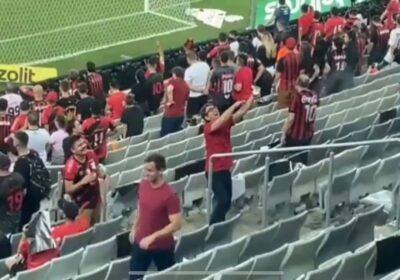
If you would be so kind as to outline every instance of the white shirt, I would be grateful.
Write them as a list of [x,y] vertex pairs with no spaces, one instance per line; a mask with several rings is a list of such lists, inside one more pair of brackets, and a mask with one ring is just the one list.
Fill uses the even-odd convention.
[[19,94],[11,93],[6,93],[5,95],[0,98],[2,98],[7,100],[8,104],[7,113],[15,117],[19,115],[20,113],[20,105],[23,100],[22,98]]
[[255,49],[258,49],[262,44],[261,40],[257,37],[254,37],[252,41],[252,45],[253,45]]
[[[204,62],[195,62],[197,63],[193,63],[190,67],[186,69],[184,79],[186,82],[194,87],[201,89],[205,89],[207,85],[210,68],[208,64]],[[203,92],[193,91],[191,89],[189,97],[193,98],[202,96]]]
[[50,141],[50,136],[47,130],[46,130],[42,128],[38,128],[40,129],[33,130],[29,130],[29,129],[25,131],[28,135],[29,138],[28,143],[28,148],[35,151],[39,153],[39,155],[45,164],[47,159],[46,146]]
[[239,52],[239,42],[237,41],[232,41],[234,42],[230,43],[230,50],[234,52],[235,56],[237,56]]
[[[390,47],[399,48],[400,48],[400,28],[398,27],[391,31],[390,36],[388,43]],[[391,63],[392,63],[394,58],[392,49],[390,48],[387,53],[384,59],[386,62]]]
[[52,159],[55,159],[64,158],[63,141],[67,136],[68,138],[68,133],[64,130],[58,130],[54,132],[53,132],[50,137],[49,144],[52,145]]

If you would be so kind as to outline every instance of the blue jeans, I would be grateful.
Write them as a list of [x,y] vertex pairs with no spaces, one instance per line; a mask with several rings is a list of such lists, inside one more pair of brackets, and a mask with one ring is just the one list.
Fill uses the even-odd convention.
[[161,125],[161,137],[165,136],[165,135],[180,131],[181,129],[182,131],[182,126],[184,119],[183,115],[182,117],[163,117]]

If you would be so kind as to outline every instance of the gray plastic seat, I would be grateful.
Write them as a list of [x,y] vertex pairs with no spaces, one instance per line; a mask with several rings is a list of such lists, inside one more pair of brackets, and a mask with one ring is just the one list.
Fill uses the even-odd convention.
[[146,117],[144,120],[144,131],[156,129],[160,127],[161,127],[161,122],[163,115],[164,114],[157,114],[157,115]]
[[378,108],[378,112],[383,112],[388,110],[392,108],[393,108],[396,103],[397,97],[399,96],[395,95],[393,95],[384,98],[380,100],[380,103]]
[[10,276],[8,275],[4,275],[4,276],[0,278],[0,280],[10,280]]
[[[246,140],[246,142],[249,142],[263,138],[266,134],[267,130],[267,126],[264,126],[262,127],[248,132]],[[260,124],[261,123],[258,123],[258,127]]]
[[179,268],[179,266],[180,265],[176,264],[175,265],[166,269],[165,270],[153,273],[147,274],[144,276],[143,280],[174,280],[176,277],[176,275],[175,275]]
[[341,131],[340,129],[339,135],[340,137],[345,136],[355,131],[365,128],[364,126],[363,128],[363,122],[359,120],[361,119],[356,118],[349,122],[345,123],[341,126]]
[[116,257],[117,251],[116,239],[115,236],[107,240],[94,244],[87,246],[84,252],[79,268],[80,273],[83,274],[90,272],[103,266],[108,263]]
[[398,154],[388,158],[382,159],[382,163],[376,173],[375,179],[376,185],[378,188],[386,186],[393,185],[397,182],[398,178],[399,167],[400,159],[400,154]]
[[[352,107],[354,103],[354,99],[352,98],[350,98],[346,100],[343,100],[337,103],[337,108],[336,106],[335,111],[340,112],[344,110],[348,110],[348,109],[352,108]],[[358,105],[357,103],[356,105]]]
[[381,205],[376,207],[364,213],[360,213],[357,218],[357,222],[349,238],[349,249],[353,251],[370,242],[375,239],[375,225],[378,223],[380,215],[382,215],[383,207],[385,206]]
[[14,279],[16,280],[20,280],[47,279],[48,274],[50,270],[51,264],[51,262],[47,262],[47,263],[39,267],[33,269],[27,270],[20,272],[19,271]]
[[0,277],[2,277],[7,274],[9,273],[8,269],[6,265],[6,260],[9,258],[2,258],[4,259],[0,259]]
[[[267,205],[266,207],[267,211],[274,213],[278,211],[284,215],[284,217],[289,214],[288,207],[290,206],[291,196],[291,190],[294,180],[297,175],[297,170],[289,172],[283,175],[275,176],[269,184],[267,191]],[[280,212],[278,209],[282,206],[284,207],[284,212]]]
[[192,258],[199,254],[199,253],[203,252],[205,244],[205,239],[208,233],[208,225],[189,233],[180,236],[176,244],[175,249],[175,260],[178,262],[185,258]]
[[147,147],[147,142],[142,142],[134,145],[130,145],[128,148],[127,152],[126,157],[131,157],[136,156],[140,154],[141,154],[146,151]]
[[174,168],[178,166],[183,164],[184,163],[187,156],[187,152],[185,151],[182,152],[172,156],[169,156],[167,159],[167,166],[170,168]]
[[199,124],[194,126],[189,126],[184,130],[185,132],[185,137],[188,138],[192,138],[198,135],[199,134],[200,126],[203,124]]
[[216,246],[226,244],[232,241],[233,230],[237,223],[240,218],[240,214],[237,214],[237,215],[226,221],[214,224],[209,227],[209,230],[207,235],[205,239],[205,250],[207,250]]
[[318,115],[321,119],[322,118],[326,117],[334,113],[336,108],[337,104],[329,104],[329,105],[318,107],[317,112],[317,117]]
[[134,169],[128,170],[121,172],[119,179],[119,181],[117,187],[122,187],[133,184],[134,182],[139,181],[142,176],[143,172],[143,166],[139,166]]
[[149,151],[149,152],[156,149],[162,148],[168,145],[166,136],[162,138],[160,138],[151,140],[148,142],[147,151]]
[[346,252],[349,251],[349,239],[352,232],[357,222],[357,218],[353,217],[351,220],[344,224],[336,227],[331,227],[327,229],[327,234],[321,245],[317,251],[317,263],[321,264],[328,260]]
[[237,265],[239,260],[239,255],[243,248],[246,242],[246,238],[242,238],[228,244],[220,246],[214,249],[214,252],[210,262],[206,270],[212,272],[221,270]]
[[[166,146],[168,147],[167,152],[167,157],[179,155],[180,153],[185,152],[186,144],[187,146],[187,140],[182,140],[184,141],[168,142],[170,143]],[[172,137],[170,136],[175,134],[170,134],[166,136],[168,137]],[[182,131],[178,132],[179,133],[184,133],[183,129]]]
[[146,141],[148,140],[149,136],[149,132],[143,132],[141,135],[133,136],[130,138],[130,142],[129,145],[134,145],[144,142],[146,143],[146,147],[147,146],[147,142]]
[[251,234],[247,239],[246,243],[244,246],[239,258],[240,262],[246,261],[251,258],[264,253],[271,251],[275,248],[274,244],[279,230],[279,224],[275,224],[264,229]]
[[[344,119],[344,123],[347,123],[352,121],[358,118],[362,115],[363,107],[363,105],[360,105],[356,107],[348,110],[347,109],[346,115]],[[365,99],[363,96],[356,98],[354,105],[355,104],[364,104],[360,102],[361,100]],[[356,101],[358,100],[357,99],[360,100],[360,101]]]
[[[195,280],[200,280],[207,276],[209,274],[205,271],[213,255],[213,252],[207,252],[196,257],[195,259],[189,260],[180,264],[177,269],[178,273],[177,274],[174,278],[176,280],[188,280],[186,279]],[[203,275],[199,272],[203,272],[204,270],[204,275]]]
[[319,143],[322,143],[320,144],[327,142],[328,140],[332,140],[336,138],[338,134],[341,127],[342,126],[338,125],[336,126],[323,129],[321,135],[319,139]]
[[57,258],[53,259],[51,262],[51,267],[48,276],[47,280],[59,280],[59,279],[63,280],[72,278],[78,274],[79,265],[82,259],[84,250],[85,249],[81,248],[76,251],[67,255]]
[[313,237],[308,240],[301,240],[289,245],[288,253],[282,263],[281,268],[283,275],[282,280],[290,280],[295,279],[302,274],[309,271],[313,270],[317,268],[316,255],[317,250],[321,244],[325,236],[326,232],[320,232],[319,234]]
[[207,186],[207,180],[204,172],[199,172],[201,173],[191,174],[189,177],[186,185],[184,190],[183,201],[183,207],[186,208],[192,208],[193,206],[193,202],[197,200],[203,199],[205,195],[205,190]]
[[372,101],[365,103],[364,106],[362,114],[362,115],[366,116],[365,115],[377,114],[376,113],[380,104],[380,99]]
[[355,131],[351,133],[352,139],[352,141],[363,141],[367,140],[367,138],[370,132],[371,128],[371,126],[367,126],[366,128]]
[[381,144],[374,144],[367,146],[367,149],[361,160],[361,161],[365,166],[365,164],[369,164],[377,161],[384,157],[384,153],[386,146],[387,145]]
[[[256,273],[251,274],[248,280],[281,279],[281,275],[277,274],[280,270],[283,262],[288,251],[288,245],[286,244],[275,250],[255,257],[254,260],[254,265],[251,271]],[[270,274],[267,273],[270,272]]]
[[[231,132],[232,137],[238,136],[244,134],[246,135],[247,133],[245,129],[245,122],[241,122],[239,123],[238,123],[232,127]],[[245,137],[244,135],[244,139],[245,141]]]
[[104,162],[106,165],[117,163],[123,160],[124,160],[126,154],[127,148],[125,148],[127,147],[115,150],[109,152],[106,159],[105,158]]
[[176,192],[179,196],[182,196],[183,193],[188,180],[189,176],[185,176],[176,181],[170,182],[169,184]]
[[282,127],[286,120],[283,120],[279,121],[275,123],[273,123],[268,126],[268,131],[267,129],[266,135],[273,134],[281,131]]
[[322,280],[333,279],[334,276],[337,272],[340,266],[342,261],[340,259],[336,259],[325,266],[319,268],[315,270],[308,272],[305,277],[305,280]]
[[231,142],[233,147],[240,146],[244,144],[246,142],[247,132],[245,131],[242,132],[237,134],[234,134],[232,130],[231,137]]
[[193,137],[187,140],[185,150],[189,150],[197,148],[204,145],[204,135],[200,135]]
[[107,174],[111,176],[112,175],[121,172],[125,170],[126,162],[125,158],[124,160],[122,160],[113,164],[109,164],[105,166]]
[[148,153],[147,152],[145,148],[144,150],[131,157],[126,158],[126,164],[123,170],[118,171],[120,172],[126,170],[131,170],[143,165],[144,163],[145,158],[146,158]]
[[248,119],[244,121],[243,120],[244,126],[244,130],[247,131],[251,131],[259,128],[262,121],[262,116],[251,119]]
[[121,280],[129,280],[130,261],[131,257],[130,256],[125,258],[115,260],[110,263],[108,271],[106,276],[104,279],[108,280],[112,280],[116,279]]
[[368,148],[364,146],[360,146],[358,147],[343,151],[343,152],[334,156],[334,169],[335,174],[342,174],[350,170],[358,167],[360,163],[362,157],[365,153],[367,149]]
[[390,273],[384,277],[379,279],[380,280],[400,280],[400,269],[399,269],[397,270],[396,270],[391,273]]
[[60,249],[60,255],[63,256],[67,255],[80,249],[81,248],[85,248],[90,242],[93,237],[93,228],[89,228],[89,229],[83,232],[65,237],[63,241],[62,242]]
[[398,118],[393,119],[392,123],[388,131],[388,134],[396,134],[400,132],[400,117],[396,117]]
[[350,189],[356,172],[356,168],[350,171],[341,175],[334,176],[330,196],[328,191],[325,192],[325,208],[329,205],[331,212],[338,206],[343,204],[346,205],[350,205]]
[[315,124],[315,129],[316,131],[324,129],[326,124],[328,120],[328,116],[324,116],[326,117],[318,118]]
[[374,262],[376,255],[376,248],[375,243],[371,243],[353,254],[346,256],[345,257],[342,263],[333,279],[336,280],[349,280],[347,279],[357,280],[372,279],[369,271],[367,271],[367,266],[368,268],[370,262]]
[[93,232],[93,237],[90,244],[94,244],[108,239],[114,236],[118,233],[120,232],[121,228],[122,215],[118,217],[113,219],[105,222],[95,224]]
[[203,146],[199,146],[195,148],[187,151],[187,153],[186,157],[185,162],[194,161],[196,161],[204,158],[205,156],[205,147]]
[[239,174],[239,173],[243,173],[250,170],[254,169],[255,167],[257,156],[258,155],[254,155],[250,156],[237,160],[232,172],[232,174],[233,176]]
[[265,137],[258,140],[254,141],[254,145],[253,148],[254,150],[258,150],[263,147],[268,146],[269,146],[269,143],[270,145],[272,139],[272,135],[269,135]]
[[[167,141],[168,145],[175,144],[182,142],[186,142],[185,139],[185,131],[183,130],[182,130],[166,135]],[[186,146],[186,143],[185,144]]]
[[74,280],[96,280],[105,279],[106,276],[109,269],[109,265],[107,264],[104,265],[92,271],[89,271],[83,274],[81,274],[75,277]]
[[367,194],[371,194],[379,190],[375,183],[375,175],[382,161],[379,160],[371,164],[358,168],[352,185],[350,191],[350,203],[358,203],[359,199],[367,195]]
[[233,147],[233,152],[240,152],[253,150],[254,142],[247,142],[246,144],[239,146]]
[[248,278],[251,272],[254,263],[254,259],[251,259],[238,265],[232,268],[229,268],[221,272],[221,276],[220,280],[248,280]]
[[270,113],[263,116],[263,120],[262,123],[268,125],[269,125],[277,121],[278,119],[278,115],[280,114],[276,111],[274,111]]
[[387,121],[387,122],[380,124],[373,125],[369,135],[368,136],[368,140],[374,140],[381,139],[387,136],[389,129],[391,125],[392,121]]
[[299,240],[300,236],[300,231],[304,224],[308,214],[307,210],[295,216],[285,219],[279,222],[280,226],[279,225],[279,230],[277,234],[277,238],[275,244],[275,249],[287,243],[291,243],[296,241]]
[[344,120],[345,115],[345,111],[343,111],[329,115],[329,117],[325,127],[327,128],[331,128],[342,124]]

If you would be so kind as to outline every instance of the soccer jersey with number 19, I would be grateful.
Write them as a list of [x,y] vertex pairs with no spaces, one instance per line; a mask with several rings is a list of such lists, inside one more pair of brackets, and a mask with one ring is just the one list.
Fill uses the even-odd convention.
[[308,90],[303,90],[296,93],[293,97],[289,108],[289,112],[295,115],[293,124],[286,136],[293,140],[302,141],[306,141],[310,140],[313,136],[314,132],[314,123],[316,118],[317,108],[319,104],[318,96],[315,92]]

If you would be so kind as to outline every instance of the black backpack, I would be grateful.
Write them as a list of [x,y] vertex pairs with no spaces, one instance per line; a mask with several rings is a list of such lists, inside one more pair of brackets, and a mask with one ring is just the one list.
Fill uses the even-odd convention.
[[25,157],[29,164],[30,172],[30,181],[31,187],[40,193],[42,199],[49,198],[50,191],[51,187],[51,181],[50,174],[48,170],[42,160],[36,152],[34,155],[31,154]]

